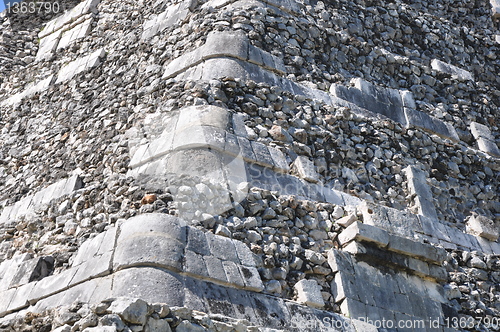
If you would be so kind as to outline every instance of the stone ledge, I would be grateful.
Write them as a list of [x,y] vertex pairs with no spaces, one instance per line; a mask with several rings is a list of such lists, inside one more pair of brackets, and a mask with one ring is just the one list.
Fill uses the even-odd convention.
[[[128,269],[117,272],[109,276],[93,279],[31,304],[25,304],[26,312],[40,313],[46,310],[62,306],[68,306],[77,301],[85,302],[90,305],[97,304],[111,298],[137,298],[150,303],[165,303],[171,307],[187,307],[193,310],[205,312],[210,316],[229,317],[236,319],[245,319],[253,325],[273,329],[296,332],[302,331],[304,326],[321,326],[322,321],[340,327],[335,331],[350,332],[355,331],[355,326],[366,328],[372,327],[357,320],[346,318],[341,315],[305,306],[293,301],[283,300],[276,297],[239,289],[229,288],[157,268],[142,267]],[[8,319],[16,314],[3,318]]]
[[[254,292],[262,292],[264,288],[253,254],[244,243],[208,233],[204,233],[186,225],[184,220],[166,214],[145,214],[131,218],[119,225],[84,242],[74,258],[72,267],[56,275],[47,276],[36,282],[31,282],[8,289],[4,287],[0,293],[0,315],[20,309],[87,282],[111,274],[116,274],[139,266],[146,267],[160,268],[231,287],[244,289]],[[13,261],[0,264],[2,285],[10,285],[22,264],[29,256],[19,256]],[[226,250],[231,246],[233,250]],[[190,262],[185,260],[191,258]]]
[[101,59],[105,57],[106,54],[103,48],[95,51],[89,55],[79,58],[68,64],[60,69],[57,76],[56,84],[72,79],[76,75],[97,66],[101,63]]
[[163,79],[172,78],[204,61],[215,58],[225,58],[227,57],[249,62],[282,75],[286,72],[285,67],[282,60],[270,54],[251,45],[248,38],[245,34],[238,32],[231,33],[227,32],[214,32],[209,34],[204,45],[191,52],[185,54],[175,59],[166,66]]
[[81,178],[75,175],[69,178],[61,180],[41,190],[34,195],[28,196],[11,206],[6,206],[0,215],[0,224],[4,224],[10,221],[14,221],[18,218],[35,212],[38,210],[43,209],[49,204],[51,200],[67,195],[78,189],[82,188],[83,184]]
[[451,77],[455,79],[464,81],[469,80],[474,80],[472,74],[469,72],[465,70],[444,62],[437,59],[433,59],[431,62],[431,67],[432,69],[445,74],[451,75]]
[[92,11],[95,11],[98,4],[99,4],[100,0],[87,0],[79,4],[69,11],[47,23],[44,28],[39,34],[39,38],[43,38],[61,29],[66,25],[70,24],[78,20],[79,18]]
[[447,255],[446,251],[441,248],[437,248],[431,245],[417,242],[397,235],[390,234],[384,230],[377,227],[361,223],[356,221],[339,234],[339,240],[344,248],[353,242],[358,242],[371,243],[380,248],[403,255],[420,259],[431,263],[440,265],[445,259]]
[[420,111],[415,110],[410,108],[405,108],[404,111],[407,123],[407,127],[413,126],[421,129],[444,138],[450,139],[455,142],[459,142],[460,140],[458,135],[454,127],[450,124],[429,115]]
[[152,38],[157,34],[161,32],[167,28],[173,26],[179,22],[183,22],[187,17],[192,7],[196,3],[191,0],[185,0],[180,3],[171,5],[163,12],[147,21],[143,25],[143,32],[141,36],[141,39],[146,41]]

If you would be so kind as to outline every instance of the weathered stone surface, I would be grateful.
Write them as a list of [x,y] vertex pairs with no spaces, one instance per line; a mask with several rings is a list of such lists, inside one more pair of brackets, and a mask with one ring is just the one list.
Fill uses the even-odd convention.
[[303,156],[298,156],[293,163],[292,166],[297,172],[299,176],[307,181],[312,182],[314,183],[319,181],[319,178],[314,165],[307,157]]
[[144,301],[140,299],[136,298],[117,298],[112,302],[110,306],[107,310],[111,312],[119,315],[126,321],[133,324],[144,325],[146,322],[146,315],[148,312],[148,304]]
[[467,227],[467,232],[474,235],[480,236],[487,239],[491,241],[496,241],[499,236],[499,228],[497,224],[492,220],[486,217],[478,215],[474,215],[469,218],[466,225]]
[[308,305],[313,307],[320,308],[324,307],[324,302],[320,290],[321,290],[319,286],[315,280],[303,279],[296,283],[294,287],[297,292],[297,302]]
[[369,242],[374,243],[379,246],[384,247],[389,243],[389,236],[386,231],[376,227],[358,222],[354,222],[342,232],[339,236],[339,240],[343,246],[354,240],[358,241]]
[[100,49],[88,55],[80,58],[68,64],[61,68],[57,75],[57,79],[55,83],[58,84],[72,79],[76,75],[80,73],[91,69],[97,66],[101,63],[101,59],[105,57],[106,53],[104,49]]
[[431,67],[435,70],[452,76],[452,78],[462,80],[473,80],[473,77],[471,73],[465,70],[439,60],[435,59],[434,58],[431,62]]
[[416,208],[419,214],[430,218],[437,219],[436,209],[433,203],[433,196],[427,183],[427,177],[424,171],[412,166],[408,166],[404,171],[408,180],[408,188],[411,193],[416,195],[415,202]]
[[410,108],[404,110],[407,126],[409,127],[413,126],[424,130],[437,135],[457,142],[460,140],[456,131],[453,126],[427,114]]

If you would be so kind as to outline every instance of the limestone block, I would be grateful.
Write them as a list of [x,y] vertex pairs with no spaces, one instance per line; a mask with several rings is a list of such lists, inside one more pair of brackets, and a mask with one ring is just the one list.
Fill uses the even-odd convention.
[[92,25],[93,20],[94,19],[90,18],[70,29],[62,33],[59,43],[57,45],[57,50],[65,48],[71,44],[86,36],[90,33]]
[[500,151],[497,145],[494,141],[488,140],[481,137],[477,139],[478,146],[480,150],[497,157],[500,157]]
[[13,208],[13,206],[7,206],[5,207],[4,207],[1,214],[0,215],[0,225],[3,224],[7,223],[9,220],[10,213]]
[[359,241],[375,243],[377,246],[384,247],[388,245],[389,241],[389,234],[385,231],[377,227],[361,223],[356,221],[344,230],[338,237],[341,244],[345,246],[345,245],[354,240]]
[[492,7],[492,17],[495,18],[499,18],[500,16],[500,1],[498,0],[490,0],[490,3]]
[[399,91],[401,98],[402,102],[404,107],[407,108],[416,109],[416,105],[413,97],[413,93],[411,91],[405,90],[401,90]]
[[248,60],[248,50],[249,44],[248,37],[244,34],[238,31],[234,33],[226,32],[212,32],[207,37],[206,44],[202,48],[202,59],[204,60],[209,58],[222,57],[234,57],[241,60]]
[[35,286],[29,295],[28,299],[30,302],[32,304],[41,299],[57,293],[69,287],[74,276],[78,272],[78,268],[70,268],[56,275],[49,276],[37,282]]
[[186,250],[184,260],[185,258],[184,270],[186,273],[200,277],[205,278],[211,277],[210,276],[202,256],[190,250]]
[[344,196],[342,192],[336,190],[321,186],[321,193],[325,199],[326,202],[337,205],[343,206],[347,205],[344,200]]
[[182,258],[186,241],[186,228],[183,220],[168,215],[152,213],[153,214],[143,214],[129,219],[120,226],[121,231],[117,243],[114,260],[114,268],[118,269],[139,264],[148,264],[159,265],[173,268],[178,270],[182,270]]
[[39,37],[42,38],[62,28],[67,25],[79,20],[82,16],[90,12],[95,12],[100,0],[87,0],[82,2],[70,10],[65,12],[64,14],[48,22],[43,30],[39,33]]
[[445,74],[451,75],[452,78],[465,81],[466,80],[473,80],[472,74],[469,72],[465,70],[439,60],[435,59],[431,60],[431,65],[432,69]]
[[400,210],[392,208],[385,208],[386,213],[391,226],[394,233],[411,238],[413,238],[415,232],[422,233],[422,227],[418,218],[418,216],[406,210]]
[[245,285],[245,288],[256,292],[261,292],[264,290],[264,286],[262,280],[258,271],[255,267],[241,265],[239,266],[238,266]]
[[328,263],[333,273],[341,271],[343,274],[347,274],[354,275],[354,268],[351,256],[342,251],[336,249],[332,249],[328,251]]
[[210,278],[221,281],[222,282],[227,282],[228,280],[222,264],[222,260],[214,256],[203,256],[207,269]]
[[247,136],[248,136],[245,125],[244,121],[244,117],[242,113],[237,113],[232,115],[232,125],[234,134],[241,137],[248,138]]
[[494,136],[491,133],[490,129],[485,125],[480,124],[476,122],[471,122],[470,125],[471,132],[473,136],[477,139],[482,138],[493,141],[495,140]]
[[439,282],[444,282],[448,280],[448,274],[446,270],[446,268],[432,264],[429,264],[429,271],[428,275],[433,278],[437,280]]
[[75,275],[71,282],[73,284],[82,282],[93,278],[105,276],[109,274],[111,270],[111,266],[112,252],[108,252],[102,256],[98,256],[86,261],[78,266],[78,270]]
[[441,264],[446,257],[446,252],[444,249],[435,247],[431,245],[417,242],[409,239],[397,236],[391,235],[389,237],[389,250],[406,255],[417,258],[432,262],[436,264]]
[[222,261],[223,268],[225,273],[227,277],[228,283],[241,287],[245,287],[245,284],[241,275],[237,264],[231,261]]
[[218,151],[224,151],[225,141],[225,131],[219,128],[208,126],[198,126],[194,127],[190,127],[180,131],[176,131],[176,134],[173,139],[172,150],[180,150],[201,148],[214,149]]
[[3,275],[1,276],[0,291],[7,290],[18,272],[19,268],[23,263],[28,261],[32,258],[31,254],[24,253],[26,254],[16,255],[11,259],[2,264],[3,266]]
[[38,257],[21,262],[17,267],[17,271],[11,280],[9,288],[18,287],[28,283],[42,279],[52,273],[54,265],[54,258],[50,256],[45,257]]
[[376,86],[360,78],[353,79],[354,87],[350,88],[339,85],[332,85],[330,91],[333,96],[343,99],[360,107],[375,113],[381,114],[399,123],[406,124],[406,120],[403,111],[403,102],[399,91],[397,90],[386,88]]
[[238,143],[238,139],[236,135],[233,134],[226,131],[225,134],[225,141],[224,150],[225,154],[227,154],[231,156],[236,157],[240,156],[241,151]]
[[456,131],[452,125],[438,119],[420,111],[413,109],[405,109],[405,115],[406,119],[407,127],[413,126],[422,129],[426,131],[437,135],[441,137],[449,139],[457,142],[460,140]]
[[288,172],[290,168],[286,160],[285,156],[281,151],[276,148],[269,146],[268,145],[268,149],[274,165],[274,170],[278,172],[286,173]]
[[292,168],[297,172],[299,176],[307,181],[315,183],[319,181],[319,177],[316,171],[314,164],[308,157],[302,156],[298,156],[295,160],[292,165]]
[[275,164],[274,165],[273,159],[266,145],[255,141],[251,141],[252,150],[253,150],[256,158],[254,162],[259,165],[270,168],[274,168]]
[[8,290],[0,291],[0,315],[2,315],[9,309],[9,305],[12,300],[14,297],[17,290],[15,289],[10,289]]
[[[364,319],[366,320],[367,315],[367,311],[366,307],[368,307],[363,303],[359,301],[348,298],[345,298],[342,302],[340,306],[340,307],[342,314],[348,317],[359,320]],[[361,330],[364,331],[366,330]]]
[[224,261],[230,261],[235,263],[240,264],[239,258],[238,258],[235,246],[232,240],[228,238],[212,234],[213,233],[206,233],[206,236],[210,250],[211,254],[220,259]]
[[240,147],[241,151],[241,155],[244,160],[248,162],[253,162],[257,159],[252,148],[251,143],[249,140],[243,137],[238,136],[237,139],[238,139],[238,143]]
[[193,227],[187,227],[187,249],[204,256],[210,255],[210,251],[206,237],[204,232]]
[[254,72],[249,71],[249,64],[240,60],[232,58],[210,58],[203,63],[203,69],[201,79],[204,80],[218,79],[222,77],[230,77],[235,78],[239,77],[243,79],[249,79],[254,78],[255,81],[259,81],[261,82],[267,80],[265,73],[260,67],[253,65]]
[[89,55],[77,59],[61,68],[58,73],[57,76],[56,84],[72,79],[76,75],[80,73],[88,70],[99,65],[101,61],[101,58],[104,58],[106,53],[103,48],[102,48],[95,51]]
[[201,106],[190,106],[182,108],[179,112],[179,115],[175,129],[178,132],[190,127],[201,126],[209,126],[224,129],[228,126],[230,114],[227,109],[215,106],[207,105]]
[[250,267],[255,267],[256,265],[254,257],[254,255],[250,249],[246,244],[242,242],[237,240],[233,240],[233,243],[236,249],[236,252],[240,261],[242,265]]
[[151,231],[149,233],[139,232],[132,236],[127,236],[120,233],[114,259],[114,264],[113,268],[117,270],[137,265],[143,265],[160,266],[177,270],[182,270],[182,265],[184,248],[184,244],[179,241],[168,236],[168,233],[162,233]]
[[162,269],[149,267],[136,267],[115,272],[113,280],[113,287],[111,297],[118,297],[139,298],[149,303],[168,303],[170,307],[177,306],[184,306],[184,291],[185,277],[179,275]]
[[405,172],[408,182],[408,189],[411,193],[416,195],[415,201],[418,212],[421,215],[435,219],[437,219],[437,215],[435,207],[432,201],[433,197],[432,193],[426,179],[427,177],[425,172],[417,168],[412,166],[407,166],[403,171]]
[[316,280],[310,279],[312,280],[302,279],[294,285],[294,288],[297,292],[297,301],[302,304],[317,308],[324,308],[324,303],[323,298],[321,294],[321,288],[318,284]]
[[466,225],[466,229],[469,234],[480,236],[494,242],[498,239],[499,235],[499,226],[492,220],[484,216],[474,215],[469,218]]
[[42,38],[40,41],[39,47],[37,52],[36,59],[38,61],[43,59],[51,55],[56,50],[58,45],[61,38],[61,31],[56,31],[58,32],[53,33]]
[[264,60],[262,55],[262,51],[259,48],[252,45],[249,45],[248,54],[248,60],[249,62],[260,66],[264,66],[265,65]]
[[31,293],[36,285],[35,283],[30,283],[17,288],[16,287],[16,292],[15,294],[12,298],[10,302],[8,307],[10,311],[19,310],[29,305],[28,299]]

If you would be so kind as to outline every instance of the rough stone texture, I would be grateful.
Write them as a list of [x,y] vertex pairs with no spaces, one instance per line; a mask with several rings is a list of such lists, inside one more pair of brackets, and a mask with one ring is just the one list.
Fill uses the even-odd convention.
[[[376,325],[350,319],[397,321],[435,317],[436,326],[425,326],[426,330],[449,331],[445,319],[456,317],[479,319],[498,317],[499,245],[497,231],[476,224],[479,219],[496,226],[500,219],[498,180],[498,25],[494,1],[375,2],[237,1],[86,1],[61,0],[65,14],[0,15],[0,271],[2,328],[13,330],[173,330],[180,329],[313,331],[317,330],[372,331]],[[120,296],[142,299],[140,314],[126,319],[112,302]],[[309,294],[301,284],[314,283],[314,301],[303,301]],[[488,331],[484,324],[475,330]],[[331,328],[333,322],[346,325]]]
[[303,279],[296,283],[294,287],[298,294],[297,299],[298,302],[304,304],[314,307],[318,308],[322,308],[324,305],[323,299],[321,295],[321,289],[315,280],[309,280]]
[[480,236],[494,242],[498,239],[499,235],[499,227],[495,222],[490,219],[483,216],[472,216],[467,223],[467,231],[472,234]]
[[471,73],[465,70],[444,62],[437,59],[433,59],[431,63],[431,67],[435,70],[443,73],[451,75],[452,78],[460,80],[473,80],[473,77]]

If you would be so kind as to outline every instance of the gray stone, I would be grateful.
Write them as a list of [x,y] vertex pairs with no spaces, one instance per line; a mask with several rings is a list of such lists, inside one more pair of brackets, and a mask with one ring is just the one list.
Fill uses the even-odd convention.
[[39,300],[39,299],[44,298],[59,292],[65,289],[71,285],[71,281],[78,270],[77,268],[71,268],[56,275],[49,276],[37,282],[35,286],[30,294],[28,299],[32,304]]
[[374,226],[369,225],[358,222],[354,222],[341,233],[338,238],[342,245],[346,246],[345,245],[354,240],[358,241],[369,242],[374,243],[379,246],[384,247],[389,243],[389,236],[386,231]]
[[315,183],[319,181],[319,177],[317,173],[313,162],[309,160],[310,159],[304,156],[298,156],[293,163],[293,167],[301,178],[305,179],[307,181]]
[[470,125],[471,132],[475,139],[483,138],[492,141],[496,140],[495,139],[490,130],[486,125],[483,125],[476,122],[471,122]]
[[201,326],[197,324],[192,323],[186,320],[183,320],[176,328],[175,332],[204,332],[207,330]]
[[359,320],[365,319],[366,321],[367,314],[367,310],[366,308],[367,306],[359,301],[348,298],[345,298],[342,302],[340,306],[340,307],[342,314],[348,317]]
[[477,139],[478,147],[480,150],[494,156],[500,156],[500,150],[495,142],[490,140],[485,139],[481,137]]
[[238,265],[231,261],[223,261],[222,263],[224,271],[227,277],[228,283],[241,287],[245,287],[245,284],[239,270]]
[[480,236],[494,242],[498,239],[499,235],[499,228],[497,224],[492,220],[486,217],[478,215],[473,215],[468,220],[466,225],[467,233],[475,235]]
[[431,66],[434,70],[447,74],[451,75],[452,78],[460,80],[473,80],[472,74],[469,72],[465,70],[436,59],[431,60]]
[[254,162],[262,166],[270,168],[274,168],[275,166],[273,159],[266,145],[263,144],[258,142],[252,141],[251,140],[251,145],[255,155],[256,158]]
[[209,273],[205,264],[205,262],[202,256],[190,250],[186,250],[185,255],[184,271],[189,274],[195,275],[196,276],[209,278]]
[[148,303],[167,303],[171,306],[183,306],[184,302],[184,277],[174,273],[159,268],[143,267],[138,268],[131,268],[119,271],[114,273],[113,286],[111,297],[118,297],[139,298]]
[[405,109],[405,113],[407,125],[407,127],[415,127],[420,128],[428,132],[438,135],[438,136],[452,140],[456,142],[460,141],[459,137],[454,127],[449,124],[418,110],[410,109]]
[[8,306],[9,310],[12,311],[19,310],[21,309],[29,306],[29,302],[28,299],[30,298],[30,294],[33,290],[36,284],[34,283],[30,283],[16,288],[16,292],[14,296],[12,298]]
[[354,275],[354,269],[352,260],[350,255],[347,254],[342,251],[334,249],[328,250],[328,263],[333,273],[337,272],[342,271],[343,274],[347,274]]
[[422,215],[433,219],[437,219],[437,215],[435,207],[432,201],[433,197],[432,193],[426,179],[427,177],[424,171],[412,166],[409,166],[404,169],[408,182],[408,189],[411,193],[416,195],[415,201],[418,213]]
[[224,261],[231,261],[239,264],[240,262],[238,258],[235,246],[232,240],[221,236],[217,236],[210,233],[206,233],[206,235],[210,251],[214,256]]
[[243,265],[251,267],[255,267],[256,266],[255,262],[254,255],[248,246],[244,243],[240,241],[234,240],[233,239],[233,243],[236,249],[236,252],[240,262]]
[[222,282],[227,282],[228,280],[222,264],[222,261],[218,258],[214,256],[203,256],[207,269],[210,278],[221,281]]
[[498,0],[490,0],[490,3],[492,7],[492,17],[495,18],[499,18],[500,16],[500,1]]
[[201,255],[210,255],[210,251],[206,237],[204,232],[193,227],[187,227],[187,249],[192,251]]
[[294,289],[297,291],[297,302],[313,307],[320,308],[324,307],[324,303],[323,298],[321,294],[321,288],[316,281],[317,280],[312,280],[302,279],[294,285]]
[[246,289],[257,292],[261,292],[264,290],[264,286],[262,282],[262,280],[258,271],[255,267],[248,266],[244,266],[240,265],[239,267],[241,275],[243,279],[245,286]]
[[103,49],[99,49],[91,54],[80,58],[66,65],[59,70],[57,77],[56,84],[61,83],[65,81],[71,80],[74,76],[80,73],[88,70],[99,65],[101,61],[101,59],[105,57],[106,53]]
[[136,298],[115,298],[107,310],[112,313],[117,314],[124,320],[129,323],[134,324],[143,325],[146,323],[147,315],[149,311],[148,304],[144,301],[140,299]]

